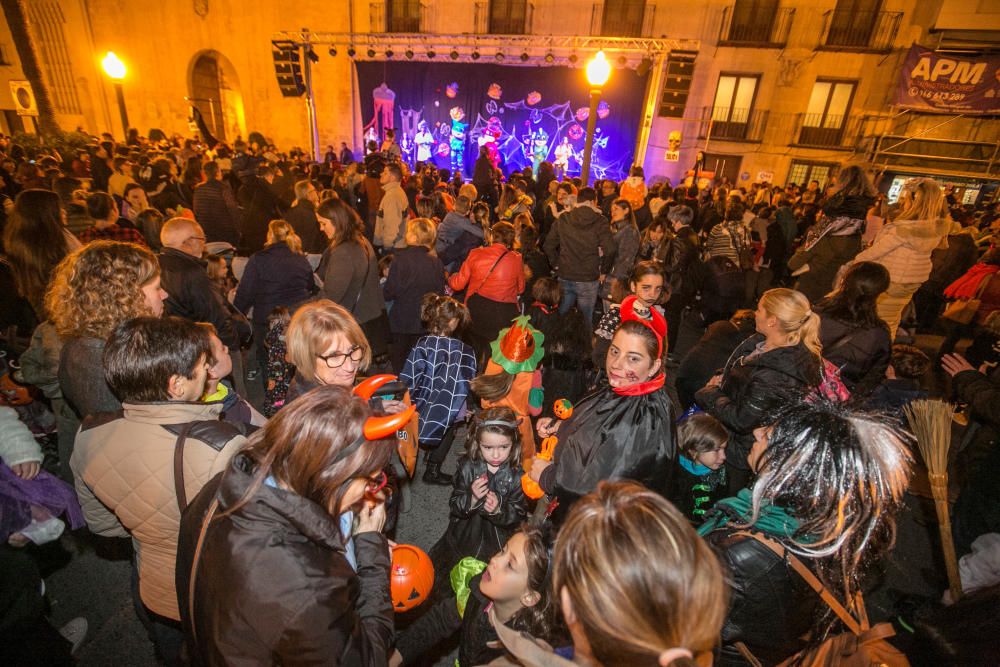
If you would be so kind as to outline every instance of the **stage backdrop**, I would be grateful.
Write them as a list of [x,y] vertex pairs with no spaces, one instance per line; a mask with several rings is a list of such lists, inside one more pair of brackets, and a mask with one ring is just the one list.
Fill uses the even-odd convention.
[[[459,165],[452,147],[461,149],[463,172],[470,176],[480,146],[495,137],[495,155],[506,173],[544,159],[556,163],[557,149],[566,137],[568,145],[559,152],[569,153],[568,174],[576,175],[580,173],[589,105],[589,90],[584,70],[561,67],[522,67],[472,63],[391,62],[356,62],[359,83],[361,108],[367,135],[374,129],[380,142],[384,127],[395,127],[405,157],[411,164],[419,158],[415,141],[424,141],[438,167],[453,168]],[[603,92],[599,110],[592,163],[595,178],[625,179],[632,162],[647,78],[630,69],[615,69]],[[426,122],[428,134],[418,137],[422,121]],[[464,129],[452,119],[463,115]]]

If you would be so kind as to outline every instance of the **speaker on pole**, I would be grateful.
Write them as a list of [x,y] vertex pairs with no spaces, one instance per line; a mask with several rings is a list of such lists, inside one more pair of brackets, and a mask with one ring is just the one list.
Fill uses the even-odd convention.
[[667,58],[666,70],[659,115],[663,117],[683,118],[689,92],[692,83],[694,64],[698,52],[672,51]]
[[277,81],[283,97],[301,97],[306,91],[306,86],[302,74],[300,49],[298,45],[290,41],[272,41],[273,48],[272,53]]

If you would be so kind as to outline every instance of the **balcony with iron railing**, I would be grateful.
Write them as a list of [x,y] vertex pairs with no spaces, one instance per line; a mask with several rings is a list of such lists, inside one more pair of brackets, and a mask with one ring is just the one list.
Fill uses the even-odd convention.
[[405,0],[394,0],[398,5],[405,6],[409,5],[414,11],[399,12],[394,15],[391,11],[393,0],[384,0],[369,3],[369,11],[370,33],[410,33],[429,32],[430,16],[433,6],[423,0],[417,3],[409,2]]
[[738,142],[758,143],[762,141],[769,111],[763,110],[730,108],[726,107],[705,107],[700,110],[698,126],[698,138],[703,139]]
[[791,145],[802,147],[811,147],[838,150],[852,150],[857,147],[861,131],[862,119],[856,116],[842,116],[815,114],[795,114],[793,141]]
[[796,9],[789,7],[781,8],[774,14],[757,14],[753,16],[737,15],[736,5],[724,8],[719,37],[719,46],[745,46],[763,48],[782,48],[786,46]]
[[618,11],[611,12],[605,11],[605,2],[597,2],[592,5],[591,28],[591,35],[596,35],[612,37],[640,37],[652,35],[656,9],[655,3],[642,0],[624,0],[614,4]]
[[819,48],[825,50],[839,50],[869,52],[889,52],[892,48],[899,31],[902,19],[902,12],[856,12],[844,10],[831,10],[823,14],[824,26]]
[[[534,16],[535,3],[531,1],[519,3],[515,1],[506,4],[512,5],[507,12],[494,13],[491,16],[491,8],[495,0],[476,0],[474,6],[474,25],[476,34],[507,35],[523,35],[531,34]],[[523,9],[517,5],[522,5]]]

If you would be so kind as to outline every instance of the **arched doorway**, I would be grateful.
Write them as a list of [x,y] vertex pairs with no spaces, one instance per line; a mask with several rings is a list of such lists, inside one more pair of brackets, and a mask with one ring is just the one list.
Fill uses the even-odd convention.
[[189,77],[189,101],[198,108],[209,130],[218,140],[230,142],[238,136],[246,136],[245,118],[241,91],[235,69],[227,58],[217,51],[210,50],[197,53],[192,61]]

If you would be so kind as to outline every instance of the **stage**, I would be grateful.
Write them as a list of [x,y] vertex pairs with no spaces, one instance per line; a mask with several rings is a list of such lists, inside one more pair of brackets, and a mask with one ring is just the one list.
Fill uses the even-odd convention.
[[[589,88],[583,68],[528,66],[524,67],[487,63],[416,62],[387,61],[383,62],[355,62],[365,139],[381,143],[385,129],[394,128],[406,162],[431,161],[440,168],[459,170],[468,178],[483,145],[493,161],[506,173],[548,161],[570,177],[580,175],[589,109]],[[592,161],[592,178],[625,179],[633,162],[648,74],[640,76],[632,69],[615,70],[603,90],[598,110]]]

